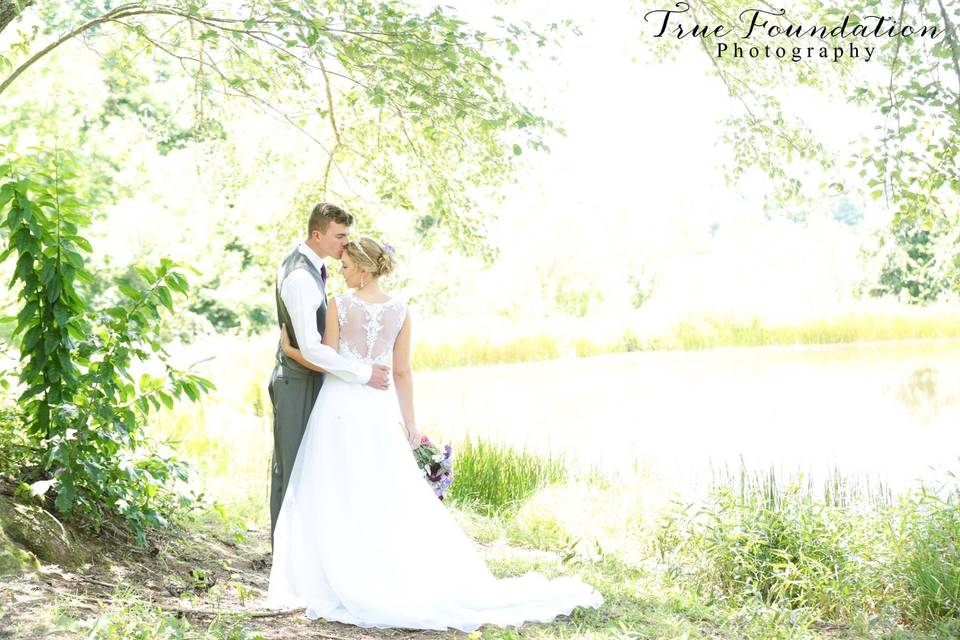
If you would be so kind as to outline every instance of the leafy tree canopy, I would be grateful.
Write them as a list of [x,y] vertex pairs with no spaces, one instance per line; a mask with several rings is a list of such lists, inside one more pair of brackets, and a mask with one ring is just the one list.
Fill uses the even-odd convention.
[[[544,31],[498,19],[490,33],[472,28],[448,9],[436,8],[425,13],[404,2],[340,1],[155,2],[145,1],[118,4],[85,0],[38,3],[22,0],[0,0],[0,71],[0,95],[29,89],[29,75],[59,48],[77,40],[97,51],[116,86],[103,110],[104,119],[133,108],[156,129],[159,148],[172,148],[185,142],[223,139],[222,122],[242,99],[290,125],[291,132],[304,135],[306,152],[317,157],[315,180],[304,188],[312,197],[338,200],[360,214],[380,206],[409,212],[413,226],[426,243],[440,238],[465,252],[492,255],[483,231],[489,217],[475,210],[475,192],[507,181],[524,149],[543,149],[552,124],[516,99],[502,77],[508,66],[524,66],[526,53],[546,45],[562,32],[562,24],[548,25]],[[136,98],[138,87],[173,76],[187,78],[192,85],[192,123],[176,122],[161,108]]]
[[[648,22],[644,36],[653,40],[656,52],[666,59],[684,45],[700,49],[712,74],[720,79],[741,108],[740,115],[729,119],[722,135],[734,153],[726,167],[728,180],[735,184],[749,172],[758,170],[777,188],[773,204],[779,207],[813,193],[830,195],[859,192],[883,203],[892,216],[889,226],[879,244],[896,273],[885,271],[873,294],[902,294],[912,301],[926,301],[960,288],[960,257],[957,252],[960,199],[960,52],[957,27],[960,22],[960,4],[946,0],[858,0],[839,6],[814,0],[794,0],[783,10],[764,3],[748,6],[739,0],[694,0],[660,4],[647,0],[636,6]],[[718,56],[718,43],[736,40],[738,36],[677,38],[669,29],[661,38],[652,39],[662,24],[665,8],[679,12],[671,17],[670,29],[681,22],[688,31],[694,24],[734,26],[742,33],[746,28],[740,14],[759,9],[767,25],[785,29],[790,25],[835,27],[849,15],[848,26],[878,22],[869,16],[884,16],[888,26],[936,27],[936,34],[865,38],[857,44],[877,47],[874,59],[869,63],[849,57],[833,60]],[[813,90],[825,99],[838,98],[863,107],[866,118],[878,113],[875,133],[849,146],[845,155],[838,155],[806,125],[792,98],[798,89]],[[759,28],[744,46],[831,47],[848,44],[840,35],[791,37]],[[814,182],[809,176],[832,176],[825,182]],[[935,256],[929,252],[934,245],[946,248]],[[817,166],[821,171],[804,171]]]

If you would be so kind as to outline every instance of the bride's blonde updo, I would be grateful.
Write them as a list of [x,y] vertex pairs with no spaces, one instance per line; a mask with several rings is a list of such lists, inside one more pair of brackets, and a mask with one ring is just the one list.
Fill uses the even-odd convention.
[[345,250],[358,267],[366,270],[373,276],[387,276],[394,270],[396,263],[392,247],[388,244],[383,245],[372,239],[367,237],[347,243]]

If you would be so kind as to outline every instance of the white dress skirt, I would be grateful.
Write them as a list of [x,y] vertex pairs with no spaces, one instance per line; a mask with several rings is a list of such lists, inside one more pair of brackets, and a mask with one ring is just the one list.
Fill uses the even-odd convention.
[[[527,621],[547,622],[580,606],[598,607],[604,602],[600,593],[574,576],[549,580],[537,572],[498,580],[487,567],[476,545],[462,530],[425,481],[404,434],[396,393],[344,382],[328,374],[309,420],[276,525],[268,601],[271,606],[306,608],[306,616],[366,627],[472,631],[485,624],[518,626]],[[344,348],[353,333],[358,341],[377,334],[391,347],[406,314],[402,302],[371,308],[350,293],[337,299],[341,325],[341,353],[355,356],[365,344]],[[344,330],[350,322],[363,332]]]

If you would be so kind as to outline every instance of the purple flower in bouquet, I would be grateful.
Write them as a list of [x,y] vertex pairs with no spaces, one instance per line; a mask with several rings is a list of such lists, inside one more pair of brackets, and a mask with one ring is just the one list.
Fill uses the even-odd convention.
[[421,446],[414,450],[414,456],[418,465],[428,484],[439,499],[443,500],[445,493],[452,484],[453,471],[452,466],[452,447],[448,444],[440,447],[432,443],[426,435],[421,437]]

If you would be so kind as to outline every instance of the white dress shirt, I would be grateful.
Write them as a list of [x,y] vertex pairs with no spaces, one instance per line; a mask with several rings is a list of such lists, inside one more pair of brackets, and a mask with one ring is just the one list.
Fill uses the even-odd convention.
[[[282,282],[280,288],[280,296],[289,314],[299,349],[307,361],[348,382],[365,384],[370,380],[372,373],[371,365],[347,359],[329,346],[322,344],[322,337],[317,329],[317,312],[324,300],[325,292],[320,289],[312,275],[302,268],[293,270]],[[297,248],[316,268],[319,274],[323,265],[322,259],[302,241]]]

